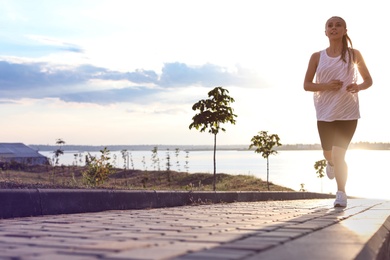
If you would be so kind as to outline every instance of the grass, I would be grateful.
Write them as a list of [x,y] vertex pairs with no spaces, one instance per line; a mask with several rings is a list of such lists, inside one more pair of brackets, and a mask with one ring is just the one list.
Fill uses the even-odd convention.
[[[37,166],[14,170],[0,170],[0,189],[15,189],[52,188],[57,189],[61,188],[80,189],[93,188],[112,189],[143,190],[162,190],[207,191],[213,190],[213,174],[205,173],[191,173],[171,171],[150,171],[132,170],[114,169],[114,172],[104,184],[96,187],[89,187],[83,183],[82,173],[87,168],[78,166],[63,166],[59,167],[45,166]],[[243,175],[232,175],[221,173],[216,174],[217,181],[216,186],[216,191],[268,191],[267,182],[253,176]],[[294,191],[289,188],[270,183],[269,186],[271,191]]]

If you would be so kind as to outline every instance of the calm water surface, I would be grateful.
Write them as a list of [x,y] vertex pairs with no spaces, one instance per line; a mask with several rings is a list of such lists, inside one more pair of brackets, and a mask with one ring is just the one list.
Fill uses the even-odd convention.
[[[306,150],[302,151],[279,151],[277,155],[270,156],[269,175],[269,180],[273,183],[291,188],[298,191],[303,183],[307,191],[315,192],[334,193],[337,191],[335,180],[330,180],[326,177],[321,179],[317,177],[316,171],[314,168],[314,163],[319,160],[323,159],[322,151],[316,150]],[[390,151],[384,150],[349,150],[347,154],[347,162],[349,166],[349,177],[347,185],[347,194],[353,196],[358,196],[372,198],[390,199],[390,170],[387,166],[387,161],[390,160]],[[217,151],[217,172],[222,173],[252,175],[265,180],[267,179],[266,159],[252,151]],[[188,156],[184,151],[180,151],[177,158],[174,151],[170,151],[170,156],[171,170],[177,170],[186,171],[185,165],[188,161],[188,172],[193,173],[200,172],[213,173],[213,151],[189,151]],[[153,164],[151,159],[152,155],[152,151],[130,151],[130,160],[133,164],[135,169],[150,170],[157,166]],[[76,162],[75,154],[80,154],[79,152],[66,152],[60,159],[60,164],[70,165]],[[111,151],[111,158],[117,158],[113,163],[116,167],[123,167],[124,161],[119,151]],[[160,169],[165,171],[167,160],[166,161],[167,151],[158,151],[158,157],[160,161]],[[40,153],[51,158],[54,153],[41,151]],[[81,153],[81,156],[82,162],[77,163],[83,165],[86,153]],[[97,155],[101,153],[98,152],[90,154]]]

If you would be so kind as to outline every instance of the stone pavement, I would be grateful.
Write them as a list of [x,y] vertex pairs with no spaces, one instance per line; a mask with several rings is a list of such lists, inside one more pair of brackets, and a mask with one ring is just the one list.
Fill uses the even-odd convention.
[[333,199],[307,199],[295,200],[243,202],[128,210],[115,210],[99,212],[0,219],[0,260],[9,259],[38,260],[79,260],[102,259],[106,260],[143,259],[175,259],[179,260],[212,259],[278,259],[389,259],[390,253],[389,237],[390,223],[390,201],[362,199],[349,199],[349,205],[345,208],[333,208]]

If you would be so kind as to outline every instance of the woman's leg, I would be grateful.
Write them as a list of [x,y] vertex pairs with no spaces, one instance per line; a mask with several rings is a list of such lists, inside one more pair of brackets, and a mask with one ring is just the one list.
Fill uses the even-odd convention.
[[357,126],[357,120],[351,120],[349,121],[335,121],[336,125],[336,133],[332,149],[332,160],[334,167],[334,171],[337,184],[338,191],[341,191],[345,193],[345,189],[347,181],[348,175],[348,167],[345,158],[347,150],[354,134]]
[[323,150],[323,153],[324,157],[328,163],[330,163],[333,167],[333,154],[332,150]]
[[334,122],[330,122],[318,121],[317,124],[318,131],[320,139],[324,157],[329,164],[333,166],[333,151],[332,153],[333,147],[334,137],[335,133]]
[[334,168],[335,177],[337,185],[337,190],[345,193],[345,188],[348,176],[348,168],[347,164],[345,160],[345,157],[347,149],[336,146],[334,146],[332,150],[333,159],[332,160]]
[[322,147],[324,156],[327,161],[330,165],[334,166],[334,171],[336,179],[338,191],[342,191],[345,192],[345,188],[347,180],[348,174],[348,168],[345,159],[346,152],[351,141],[357,126],[357,120],[353,120],[349,121],[338,121],[328,122],[318,121],[317,125]]

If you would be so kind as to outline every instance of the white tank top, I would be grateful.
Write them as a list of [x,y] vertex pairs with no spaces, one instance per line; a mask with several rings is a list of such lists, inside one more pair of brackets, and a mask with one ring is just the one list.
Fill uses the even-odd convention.
[[[348,67],[350,66],[339,58],[341,57],[330,57],[327,55],[326,50],[320,52],[319,63],[316,72],[316,83],[326,83],[332,80],[340,80],[344,83],[342,87],[339,91],[332,90],[320,91],[314,92],[314,104],[316,109],[317,121],[325,121],[329,122],[337,120],[355,120],[360,118],[358,94],[356,93],[351,93],[346,90],[346,86],[352,83],[356,83],[357,77],[357,71],[355,67]],[[348,61],[348,51],[345,59]]]

